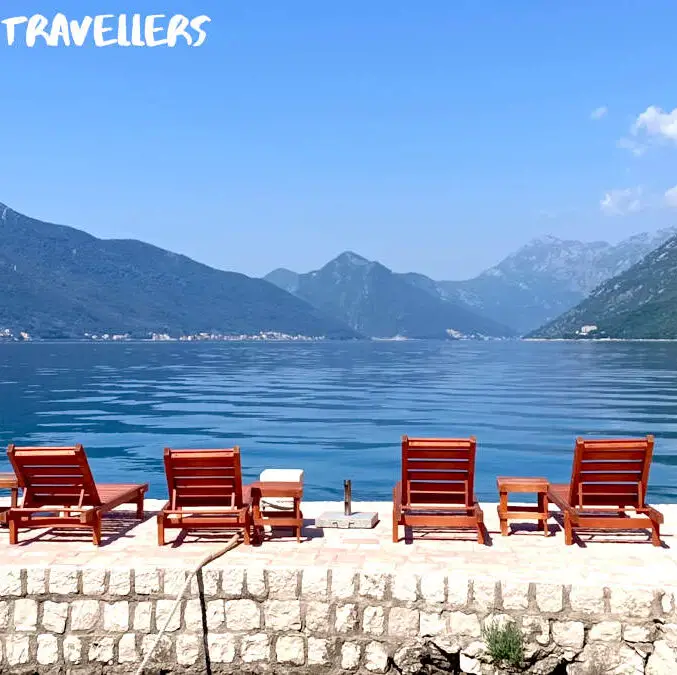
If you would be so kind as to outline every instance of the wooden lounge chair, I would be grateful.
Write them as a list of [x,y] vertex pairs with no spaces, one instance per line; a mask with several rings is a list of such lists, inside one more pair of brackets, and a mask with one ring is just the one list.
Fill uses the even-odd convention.
[[11,507],[7,515],[10,544],[17,544],[19,529],[40,529],[50,527],[81,529],[91,529],[94,544],[99,546],[101,542],[102,515],[123,504],[136,504],[136,518],[142,519],[144,511],[144,497],[149,484],[95,484],[83,446],[63,447],[18,447],[12,444],[8,448],[8,455],[17,477],[19,486],[24,489],[22,498],[18,507]]
[[[548,491],[549,499],[564,513],[565,545],[573,545],[574,529],[597,530],[624,530],[651,529],[653,545],[661,546],[660,527],[664,519],[660,512],[646,504],[645,498],[654,444],[654,436],[638,439],[597,439],[593,440],[580,438],[576,440],[571,480],[570,484],[551,484]],[[627,513],[628,509],[633,511],[632,516]]]
[[249,488],[244,488],[242,482],[240,452],[238,446],[230,449],[165,449],[164,454],[165,469],[170,499],[157,516],[158,544],[165,545],[165,529],[200,530],[239,529],[243,531],[245,545],[250,545],[252,530],[251,495]]
[[402,479],[395,487],[393,497],[393,543],[399,540],[399,525],[409,528],[476,528],[478,543],[485,543],[485,530],[482,511],[474,493],[474,484],[476,441],[475,437],[460,439],[427,439],[402,437]]

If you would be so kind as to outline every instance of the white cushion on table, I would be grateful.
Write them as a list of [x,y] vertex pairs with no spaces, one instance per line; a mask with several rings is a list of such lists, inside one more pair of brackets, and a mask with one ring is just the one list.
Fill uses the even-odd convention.
[[301,469],[265,469],[260,474],[259,480],[263,482],[293,482],[295,483],[303,481],[304,471]]

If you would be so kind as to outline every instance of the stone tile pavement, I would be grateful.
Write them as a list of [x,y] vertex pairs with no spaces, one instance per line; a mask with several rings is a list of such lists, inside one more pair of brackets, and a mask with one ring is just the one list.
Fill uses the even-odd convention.
[[[414,573],[444,571],[477,579],[481,577],[530,582],[670,586],[674,586],[677,578],[677,505],[658,506],[667,519],[662,532],[664,548],[650,545],[648,534],[617,532],[581,536],[583,545],[565,546],[563,534],[555,516],[550,521],[551,536],[547,538],[535,530],[535,523],[512,523],[512,535],[501,537],[495,504],[482,504],[492,545],[484,546],[476,543],[474,531],[418,534],[411,544],[391,542],[391,503],[353,503],[354,510],[379,512],[379,522],[373,530],[314,529],[314,518],[326,510],[342,510],[342,503],[303,502],[303,510],[306,521],[303,542],[297,544],[290,531],[278,530],[258,547],[239,546],[213,563],[214,567],[254,566],[377,568],[384,571],[410,570]],[[182,535],[170,530],[166,547],[157,547],[154,513],[164,502],[146,499],[146,519],[139,524],[126,509],[119,509],[104,521],[103,547],[95,548],[87,531],[21,531],[19,546],[9,546],[7,529],[0,529],[0,564],[28,566],[71,565],[82,567],[124,568],[138,566],[191,568],[207,554],[221,546],[230,535],[222,533],[190,533]]]

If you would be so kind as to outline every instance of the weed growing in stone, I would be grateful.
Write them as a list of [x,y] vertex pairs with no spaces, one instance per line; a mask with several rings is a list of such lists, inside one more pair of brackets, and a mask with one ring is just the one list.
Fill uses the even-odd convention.
[[483,632],[483,636],[486,643],[488,652],[493,662],[498,664],[502,663],[514,667],[520,666],[524,658],[524,646],[523,634],[517,625],[513,621],[502,624],[494,622],[484,628]]

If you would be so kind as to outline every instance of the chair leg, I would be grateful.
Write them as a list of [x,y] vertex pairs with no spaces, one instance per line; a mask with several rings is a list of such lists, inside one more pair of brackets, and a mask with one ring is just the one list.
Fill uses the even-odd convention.
[[92,534],[93,542],[95,546],[101,546],[101,539],[102,519],[100,513],[96,513],[92,525]]
[[144,495],[145,494],[141,493],[136,501],[137,510],[136,511],[136,518],[139,520],[143,520],[144,516]]
[[397,515],[393,510],[392,529],[392,539],[393,543],[397,543],[399,540],[399,525]]
[[243,529],[244,539],[244,545],[251,545],[251,539],[252,541],[251,532],[252,523],[248,512],[245,517]]
[[164,519],[161,514],[157,516],[157,530],[158,546],[165,546],[165,536]]
[[482,521],[478,521],[477,526],[476,524],[477,532],[477,543],[485,545],[484,525]]
[[566,511],[564,514],[565,544],[566,545],[573,545],[573,530],[570,516]]
[[660,524],[656,521],[652,520],[652,544],[655,546],[663,546],[660,538]]
[[18,544],[18,525],[16,521],[10,516],[8,519],[7,523],[9,531],[9,541],[12,546]]

